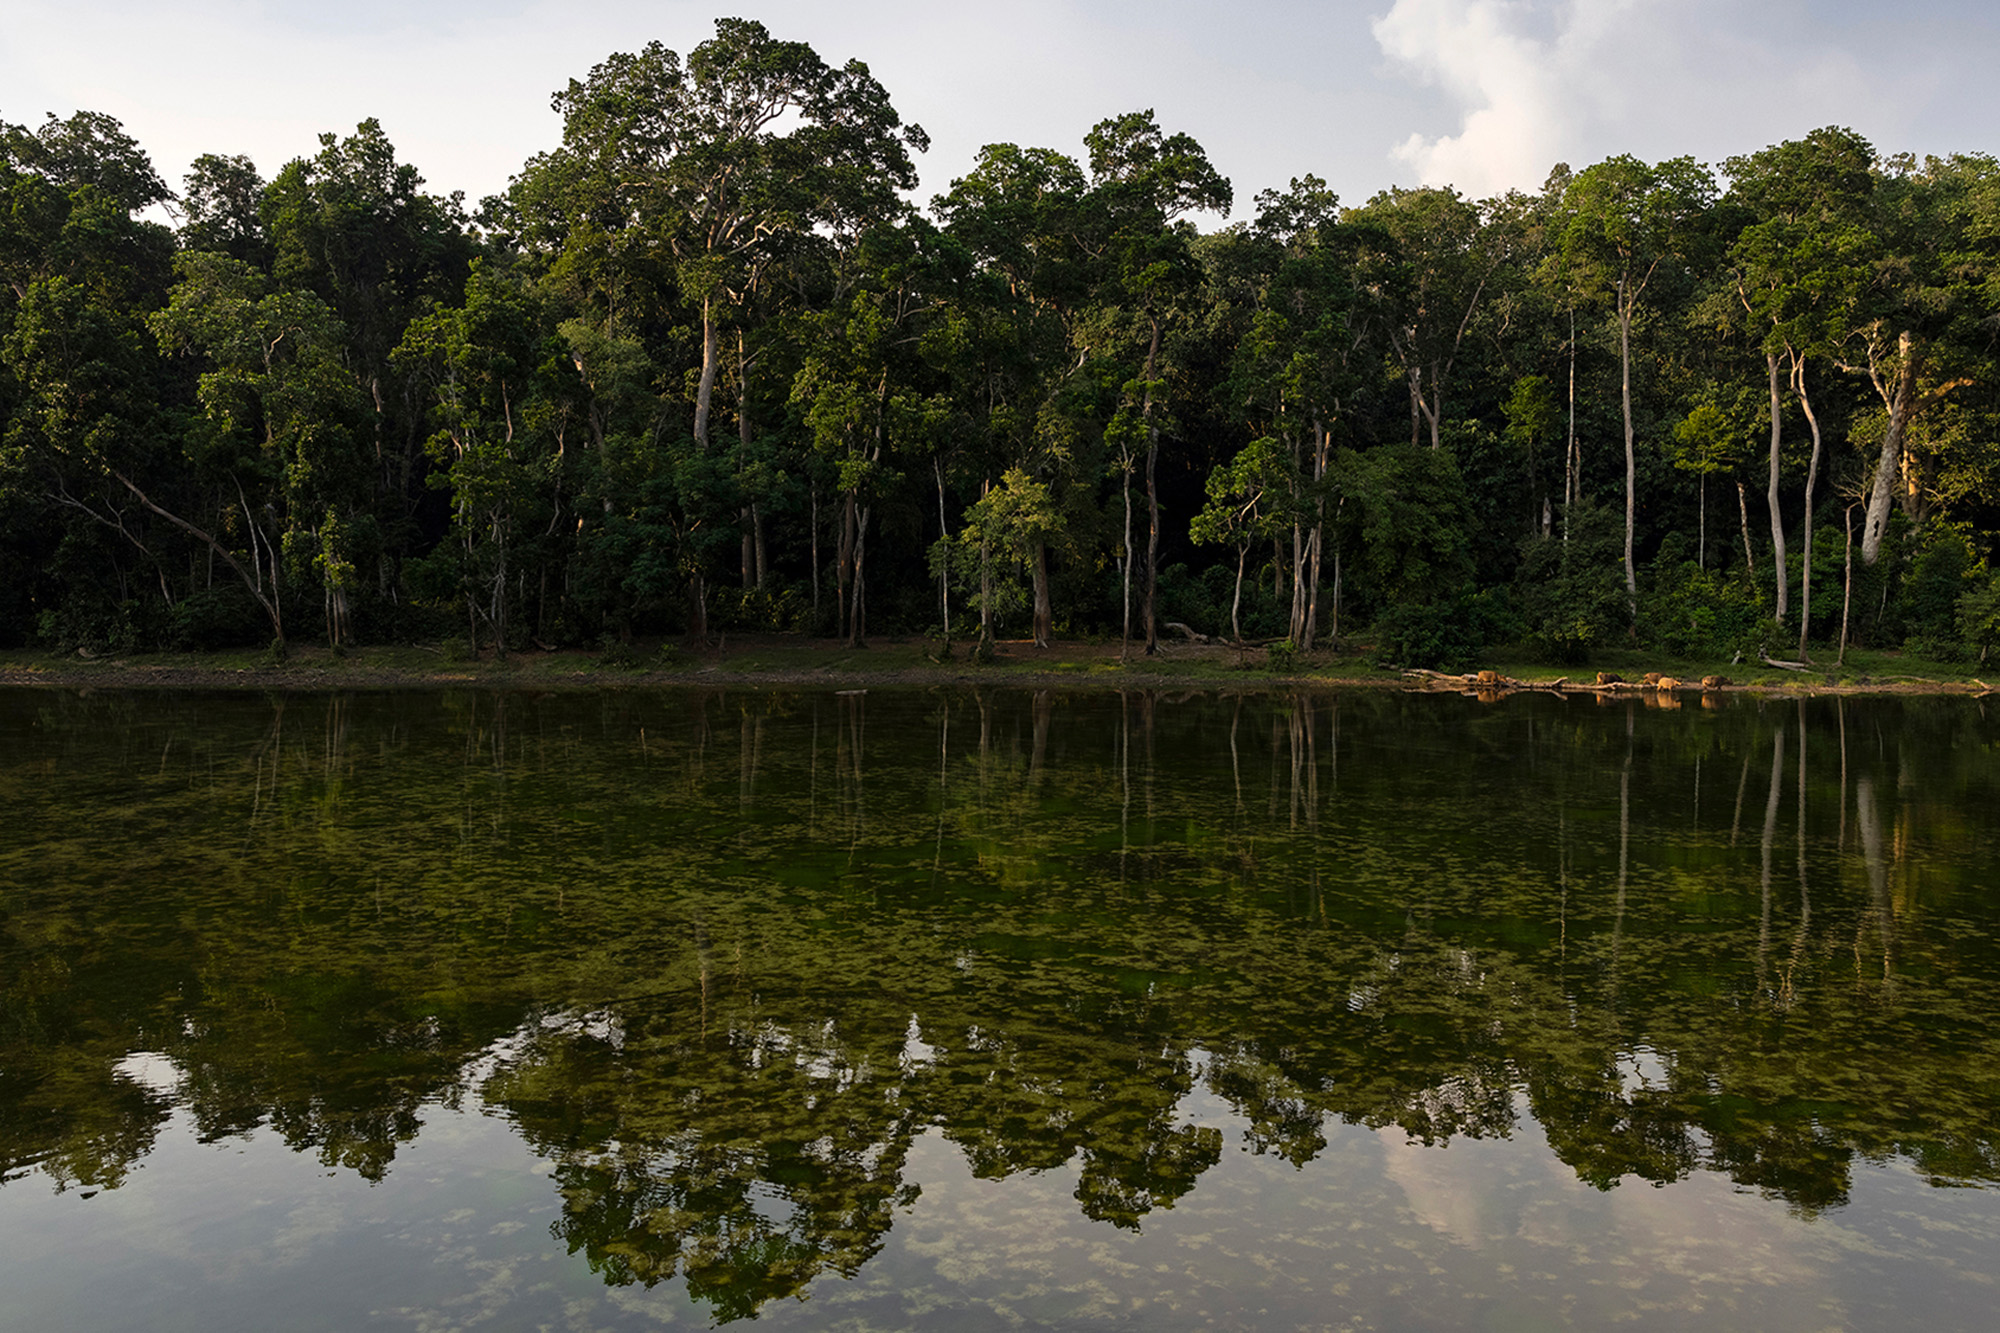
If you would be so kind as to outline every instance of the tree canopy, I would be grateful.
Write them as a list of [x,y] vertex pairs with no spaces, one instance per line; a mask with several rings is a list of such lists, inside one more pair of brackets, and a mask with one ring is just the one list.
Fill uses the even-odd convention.
[[[725,19],[683,55],[659,42],[608,57],[552,95],[563,137],[478,208],[431,192],[371,119],[265,174],[240,154],[202,154],[175,193],[116,119],[89,111],[0,134],[0,642],[86,649],[197,646],[323,634],[332,642],[460,636],[482,651],[763,628],[837,635],[1112,634],[1152,651],[1162,624],[1323,649],[1389,616],[1462,625],[1468,597],[1492,611],[1456,650],[1409,648],[1439,636],[1375,635],[1385,655],[1430,665],[1500,639],[1554,650],[1602,608],[1573,598],[1606,511],[1622,511],[1623,624],[1590,631],[1710,653],[1812,651],[1847,641],[1970,653],[1985,642],[1922,609],[1917,567],[1939,542],[1968,552],[1963,593],[1979,589],[2000,515],[1994,339],[2000,302],[2000,170],[1987,155],[1898,156],[1836,126],[1707,166],[1686,158],[1557,166],[1541,193],[1474,201],[1446,188],[1392,189],[1348,207],[1308,173],[1227,224],[1235,192],[1197,140],[1143,109],[1105,116],[1070,148],[997,143],[925,206],[915,200],[924,136],[860,59],[836,63],[749,20]],[[1836,510],[1856,521],[1856,612],[1834,624],[1846,540]],[[1740,540],[1711,541],[1734,488]]]

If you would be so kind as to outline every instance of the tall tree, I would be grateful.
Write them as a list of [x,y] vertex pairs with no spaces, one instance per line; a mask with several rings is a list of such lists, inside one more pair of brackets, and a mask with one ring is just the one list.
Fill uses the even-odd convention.
[[1249,231],[1266,258],[1256,309],[1240,342],[1226,391],[1253,428],[1280,441],[1288,463],[1283,473],[1288,492],[1273,510],[1284,517],[1290,566],[1280,583],[1290,589],[1289,640],[1303,652],[1314,648],[1320,619],[1320,577],[1325,548],[1334,431],[1344,414],[1365,334],[1355,291],[1356,253],[1365,247],[1369,228],[1346,225],[1338,219],[1337,200],[1318,177],[1294,180],[1286,191],[1264,191],[1258,197],[1259,215]]
[[1685,260],[1699,237],[1698,229],[1716,190],[1710,174],[1691,158],[1678,158],[1652,166],[1623,154],[1579,172],[1565,190],[1559,249],[1570,272],[1586,292],[1610,302],[1618,331],[1625,463],[1624,571],[1628,597],[1636,615],[1637,585],[1634,546],[1636,503],[1636,459],[1632,388],[1632,327],[1648,291],[1665,266]]
[[1982,343],[1976,329],[1988,310],[1982,288],[1993,268],[1992,239],[1974,221],[1981,199],[1990,193],[1997,172],[1993,158],[1966,156],[1922,161],[1903,156],[1878,163],[1876,223],[1883,255],[1862,302],[1862,321],[1849,340],[1840,364],[1866,378],[1883,407],[1883,428],[1864,519],[1862,552],[1865,565],[1878,561],[1892,503],[1899,497],[1913,509],[1921,492],[1905,447],[1913,425],[1955,392],[1974,384],[1979,360],[1970,351]]
[[1415,189],[1391,188],[1346,215],[1350,224],[1378,229],[1388,242],[1378,252],[1381,270],[1370,275],[1389,352],[1397,363],[1409,391],[1412,444],[1417,443],[1427,426],[1430,448],[1440,447],[1445,391],[1503,252],[1492,245],[1480,207],[1448,188],[1428,187]]
[[[700,363],[693,394],[692,438],[697,452],[708,452],[727,316],[743,306],[767,269],[819,235],[851,238],[903,208],[896,192],[917,184],[911,154],[929,143],[920,127],[903,125],[886,92],[860,60],[833,69],[805,43],[776,41],[760,22],[718,19],[715,35],[682,59],[656,41],[636,54],[614,54],[553,98],[565,121],[561,149],[531,162],[518,190],[523,208],[547,215],[538,243],[552,245],[599,296],[601,318],[614,325],[623,301],[640,301],[639,319],[659,314],[643,306],[670,285],[699,309]],[[695,633],[705,633],[705,603],[697,572]]]
[[474,249],[459,197],[427,194],[420,171],[398,158],[379,122],[369,118],[348,138],[322,133],[319,153],[287,163],[264,193],[260,213],[278,287],[314,293],[339,318],[349,342],[344,356],[371,409],[362,438],[374,480],[373,518],[381,530],[372,573],[376,588],[395,596],[397,559],[425,541],[417,518],[427,493],[424,419],[426,404],[420,381],[399,373],[391,358],[410,322],[430,308],[459,305]]
[[[314,576],[320,585],[329,643],[339,648],[348,638],[354,574],[352,533],[366,506],[365,471],[358,440],[368,401],[345,361],[347,330],[326,303],[308,291],[278,289],[253,267],[216,252],[187,252],[178,258],[172,300],[151,322],[163,353],[193,357],[201,367],[197,398],[202,414],[185,441],[221,498],[224,522],[209,532],[140,494],[147,507],[189,532],[228,563],[269,616],[277,642],[286,638],[282,618],[284,575],[295,581]],[[248,552],[229,539],[238,533]]]
[[[1078,484],[1093,429],[1103,429],[1098,370],[1106,358],[1092,355],[1093,299],[1102,263],[1091,250],[1100,233],[1083,169],[1071,157],[1053,150],[993,144],[982,149],[975,169],[932,203],[949,241],[963,248],[972,266],[955,299],[965,335],[952,366],[962,412],[971,428],[969,462],[981,482],[982,515],[1011,511],[1009,497],[989,501],[993,485],[1012,469],[1023,479],[1005,490],[1039,497],[1023,511],[1047,515],[1047,521],[1017,524],[1032,585],[1032,631],[1038,647],[1052,643],[1053,621],[1049,544],[1067,530],[1066,515],[1085,487]],[[1132,568],[1128,488],[1126,542],[1120,573],[1129,591]],[[991,524],[982,525],[984,560],[990,565],[993,545]],[[991,621],[991,597],[982,606],[982,628]]]
[[1157,599],[1160,529],[1157,466],[1165,383],[1161,375],[1163,338],[1174,304],[1192,294],[1201,276],[1191,251],[1192,226],[1181,221],[1190,211],[1228,212],[1233,196],[1229,181],[1214,170],[1200,144],[1184,133],[1164,135],[1151,109],[1101,120],[1086,136],[1092,184],[1092,201],[1106,229],[1105,250],[1109,267],[1107,296],[1134,314],[1144,342],[1143,362],[1126,391],[1137,403],[1148,521],[1142,618],[1147,654],[1157,652]]
[[1820,419],[1812,399],[1809,369],[1815,358],[1830,358],[1852,325],[1878,247],[1867,220],[1873,200],[1872,147],[1852,131],[1830,128],[1726,163],[1731,182],[1729,202],[1745,210],[1750,220],[1731,245],[1728,258],[1737,300],[1765,357],[1770,401],[1771,439],[1767,489],[1776,567],[1776,622],[1786,619],[1788,576],[1779,492],[1782,412],[1779,397],[1781,365],[1808,424],[1813,441],[1804,496],[1799,654],[1804,655],[1810,630],[1813,509],[1823,447]]

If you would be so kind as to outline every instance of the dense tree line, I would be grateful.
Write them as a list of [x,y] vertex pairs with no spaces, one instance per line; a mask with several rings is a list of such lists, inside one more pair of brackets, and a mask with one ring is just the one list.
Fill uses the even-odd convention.
[[1169,626],[1325,649],[1361,625],[1388,661],[1446,663],[1503,643],[1578,661],[1597,645],[1638,642],[1677,654],[1811,655],[1850,642],[1982,655],[2000,633],[2000,584],[1984,562],[2000,514],[1994,338],[2000,302],[2000,165],[1983,155],[1912,159],[1833,127],[1708,168],[1687,159],[1555,167],[1541,191],[1476,202],[1445,188],[1393,189],[1346,208],[1312,175],[1255,198],[1249,220],[1203,234],[1192,218],[1227,215],[1234,196],[1197,142],[1136,111],[1091,127],[1078,154],[996,143],[927,206],[912,201],[924,138],[870,73],[731,18],[684,57],[658,44],[610,58],[554,96],[564,137],[479,207],[430,193],[372,120],[265,179],[244,157],[202,156],[175,193],[116,121],[90,112],[0,132],[0,642],[105,651],[318,637],[332,644],[456,636],[495,650],[743,628],[805,629],[859,643],[871,633],[1104,634],[1149,652]]

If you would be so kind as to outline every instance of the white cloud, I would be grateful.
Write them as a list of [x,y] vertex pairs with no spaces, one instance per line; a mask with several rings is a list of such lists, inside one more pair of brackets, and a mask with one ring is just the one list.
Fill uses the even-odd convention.
[[1390,60],[1457,103],[1462,119],[1456,134],[1412,134],[1392,151],[1427,184],[1449,184],[1475,196],[1537,187],[1558,160],[1580,166],[1623,151],[1648,159],[1686,154],[1711,158],[1743,152],[1824,124],[1879,120],[1886,100],[1861,59],[1801,35],[1815,31],[1800,0],[1784,0],[1752,10],[1725,0],[1398,0],[1373,26],[1374,37]]

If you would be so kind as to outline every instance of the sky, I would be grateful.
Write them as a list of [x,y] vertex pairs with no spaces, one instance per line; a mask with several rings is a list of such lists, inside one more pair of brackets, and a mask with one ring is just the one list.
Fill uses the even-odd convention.
[[1098,119],[1153,107],[1164,130],[1191,133],[1235,187],[1234,219],[1254,217],[1256,194],[1311,172],[1353,205],[1390,186],[1450,185],[1473,197],[1538,187],[1557,161],[1580,167],[1621,152],[1652,160],[1687,154],[1711,164],[1833,123],[1859,130],[1885,152],[2000,151],[2000,8],[1985,0],[1908,0],[1901,9],[1857,0],[1213,0],[1018,0],[1004,6],[886,0],[703,0],[0,0],[0,119],[29,124],[84,108],[117,116],[174,186],[198,153],[245,153],[267,175],[371,115],[434,189],[479,197],[500,191],[525,160],[560,139],[549,95],[608,55],[658,40],[683,54],[709,36],[721,12],[762,20],[778,38],[807,41],[830,63],[865,60],[904,117],[931,133],[919,198],[944,191],[991,141],[1082,151],[1082,136]]

